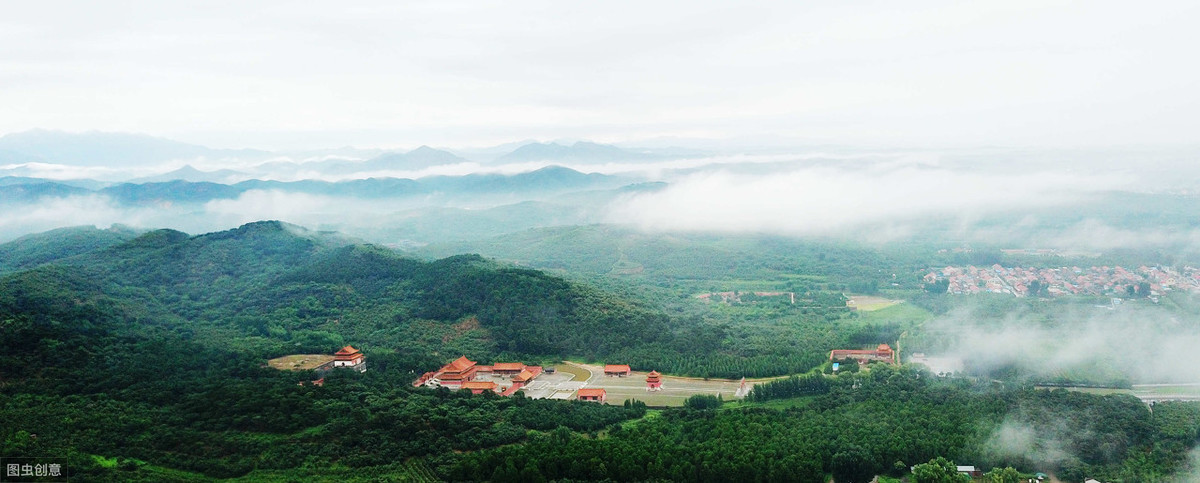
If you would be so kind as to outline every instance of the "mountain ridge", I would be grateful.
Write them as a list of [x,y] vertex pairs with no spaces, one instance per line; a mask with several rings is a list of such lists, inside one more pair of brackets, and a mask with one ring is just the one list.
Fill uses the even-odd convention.
[[562,162],[580,162],[587,163],[633,161],[662,159],[662,156],[650,153],[627,150],[613,145],[601,144],[584,141],[578,141],[568,146],[555,142],[526,144],[496,159],[500,163],[511,163],[541,161]]

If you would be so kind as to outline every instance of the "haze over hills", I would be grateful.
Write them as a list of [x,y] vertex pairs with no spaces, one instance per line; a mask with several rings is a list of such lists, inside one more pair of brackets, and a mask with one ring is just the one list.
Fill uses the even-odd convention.
[[610,145],[604,145],[583,141],[579,141],[569,145],[564,145],[556,143],[530,143],[519,147],[513,151],[497,158],[496,163],[542,161],[593,163],[612,162],[624,162],[662,159],[666,156],[645,152],[631,151]]
[[[29,159],[35,159],[40,162],[82,166],[107,166],[150,165],[168,161],[207,158],[265,159],[270,153],[258,150],[242,149],[216,149],[140,134],[103,132],[96,131],[77,133],[36,129],[22,132],[6,134],[0,138],[0,152],[18,153]],[[1,160],[7,163],[29,162],[9,158]]]
[[[377,149],[344,148],[293,152],[273,152],[249,149],[217,149],[140,134],[101,132],[72,133],[44,130],[32,130],[0,136],[0,166],[7,165],[0,174],[27,175],[30,168],[18,171],[19,165],[34,163],[92,168],[127,169],[137,168],[142,170],[175,163],[175,170],[128,179],[126,181],[168,181],[178,179],[193,181],[214,181],[247,172],[249,176],[293,177],[298,176],[346,176],[358,173],[393,172],[413,172],[435,167],[475,162],[448,151],[422,146],[403,152],[381,152]],[[670,156],[638,151],[631,151],[613,146],[580,141],[568,146],[552,143],[524,142],[506,146],[495,162],[506,163],[544,162],[555,163],[585,163],[666,159]],[[216,173],[194,167],[198,163],[225,167]],[[179,168],[179,163],[191,163]]]
[[248,173],[226,169],[211,171],[205,171],[199,170],[190,165],[186,165],[176,170],[161,174],[132,179],[129,183],[139,184],[146,183],[176,181],[222,183],[231,184],[252,177]]
[[[307,226],[341,230],[379,242],[408,246],[502,235],[525,229],[559,225],[607,223],[654,231],[709,232],[749,232],[795,236],[831,236],[885,242],[893,240],[938,239],[969,243],[1018,243],[1093,251],[1147,244],[1185,252],[1198,251],[1200,239],[1188,226],[1192,217],[1185,208],[1200,187],[1199,173],[1178,163],[1187,150],[1130,150],[1125,157],[1086,151],[983,148],[945,151],[825,149],[755,155],[714,153],[707,157],[680,157],[587,142],[522,144],[491,163],[479,163],[427,145],[403,152],[342,151],[372,157],[299,159],[261,151],[215,150],[139,135],[34,131],[6,136],[8,148],[37,148],[39,153],[69,155],[71,150],[44,149],[39,140],[104,149],[146,159],[163,154],[237,155],[247,152],[256,159],[217,164],[206,158],[192,165],[167,164],[123,182],[110,181],[132,174],[115,167],[24,164],[0,166],[0,171],[21,175],[0,178],[0,201],[9,209],[0,219],[5,238],[75,224],[167,226],[188,231],[218,230],[262,218],[282,218]],[[1148,161],[1135,166],[1120,161],[1131,156]]]

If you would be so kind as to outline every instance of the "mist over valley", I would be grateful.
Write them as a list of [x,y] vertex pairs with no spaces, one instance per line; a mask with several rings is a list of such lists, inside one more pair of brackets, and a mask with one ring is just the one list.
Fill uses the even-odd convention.
[[1200,10],[1189,2],[813,3],[455,2],[300,4],[269,0],[243,4],[30,2],[5,6],[0,22],[0,149],[0,481],[772,481],[830,483],[1194,483],[1200,476],[1200,150],[1192,131],[1200,69],[1192,59]]

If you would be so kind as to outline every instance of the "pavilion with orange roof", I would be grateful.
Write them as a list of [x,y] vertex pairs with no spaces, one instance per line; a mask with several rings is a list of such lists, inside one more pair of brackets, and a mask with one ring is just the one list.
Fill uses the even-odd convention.
[[476,362],[468,359],[464,355],[441,368],[438,372],[437,378],[442,385],[451,386],[461,386],[466,382],[473,380],[476,373]]
[[357,349],[349,345],[347,345],[334,354],[333,368],[348,368],[357,370],[360,372],[366,372],[365,356]]
[[647,391],[657,391],[662,389],[662,381],[661,374],[654,370],[652,370],[647,376],[646,380],[647,386]]

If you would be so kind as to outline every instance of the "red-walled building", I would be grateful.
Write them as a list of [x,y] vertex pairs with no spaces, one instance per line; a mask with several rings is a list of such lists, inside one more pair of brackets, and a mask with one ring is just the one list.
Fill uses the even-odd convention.
[[606,364],[604,368],[604,372],[606,376],[613,376],[622,377],[629,376],[631,372],[630,366],[628,365]]
[[606,393],[605,389],[599,388],[580,388],[577,393],[577,399],[583,401],[587,401],[606,402]]

